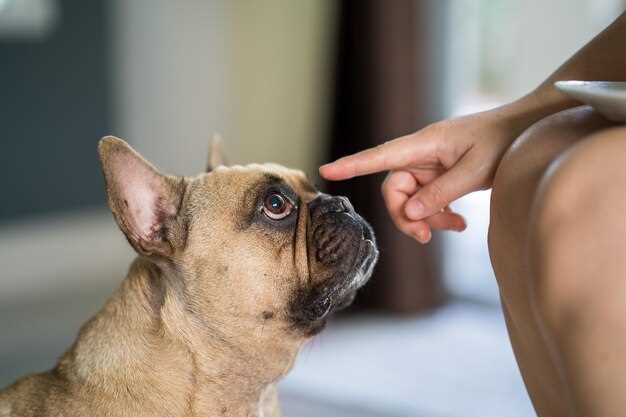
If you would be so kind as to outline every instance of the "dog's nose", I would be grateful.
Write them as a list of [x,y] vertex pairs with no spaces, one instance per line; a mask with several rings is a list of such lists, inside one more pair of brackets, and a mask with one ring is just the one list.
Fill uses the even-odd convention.
[[312,217],[318,217],[328,213],[334,213],[353,212],[354,210],[347,197],[341,196],[332,196],[321,192],[316,198],[309,203],[309,209]]

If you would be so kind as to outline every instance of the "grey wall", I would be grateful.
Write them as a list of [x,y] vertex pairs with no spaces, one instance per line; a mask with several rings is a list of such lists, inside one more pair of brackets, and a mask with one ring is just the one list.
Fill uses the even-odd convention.
[[100,137],[110,132],[111,122],[108,58],[109,54],[108,17],[108,3],[104,1],[64,0],[58,2],[60,10],[58,25],[49,38],[39,41],[0,39],[0,189],[2,193],[0,208],[0,222],[37,214],[42,214],[105,204],[102,183],[96,155],[96,143]]

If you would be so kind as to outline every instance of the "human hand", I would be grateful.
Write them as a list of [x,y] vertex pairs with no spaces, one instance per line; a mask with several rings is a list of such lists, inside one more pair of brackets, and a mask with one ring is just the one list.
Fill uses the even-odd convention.
[[383,171],[390,171],[382,186],[382,194],[391,218],[400,231],[422,243],[427,243],[431,238],[431,229],[438,229],[462,231],[467,227],[464,218],[450,209],[449,204],[464,195],[474,191],[490,188],[497,168],[504,153],[524,127],[504,107],[498,109],[434,123],[415,133],[392,140],[383,144],[340,159],[320,167],[320,175],[329,180],[342,180]]

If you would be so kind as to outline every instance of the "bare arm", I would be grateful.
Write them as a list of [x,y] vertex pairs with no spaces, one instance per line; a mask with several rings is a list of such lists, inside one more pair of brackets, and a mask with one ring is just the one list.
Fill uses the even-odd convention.
[[553,83],[558,80],[572,79],[583,80],[626,80],[626,13],[624,13],[565,63],[543,83],[527,95],[513,102],[491,110],[455,119],[441,121],[412,134],[391,141],[379,146],[343,158],[319,168],[321,175],[330,180],[341,180],[382,171],[391,171],[383,186],[383,195],[392,219],[400,230],[422,242],[430,240],[431,228],[442,229],[463,230],[466,224],[461,216],[446,209],[449,203],[470,192],[491,187],[495,172],[503,155],[513,141],[528,127],[543,117],[579,104],[554,87]]

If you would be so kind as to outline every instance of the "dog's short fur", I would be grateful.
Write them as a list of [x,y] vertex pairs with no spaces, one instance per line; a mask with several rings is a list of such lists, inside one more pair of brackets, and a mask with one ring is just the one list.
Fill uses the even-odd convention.
[[107,137],[100,141],[99,150],[107,187],[108,201],[118,225],[139,255],[132,264],[125,280],[99,313],[82,327],[77,339],[52,371],[23,378],[0,393],[0,417],[172,416],[279,416],[275,382],[289,370],[301,345],[322,328],[329,313],[350,303],[356,291],[368,278],[378,255],[371,230],[346,199],[318,193],[301,172],[270,164],[226,167],[222,165],[196,177],[163,176],[121,139]]

